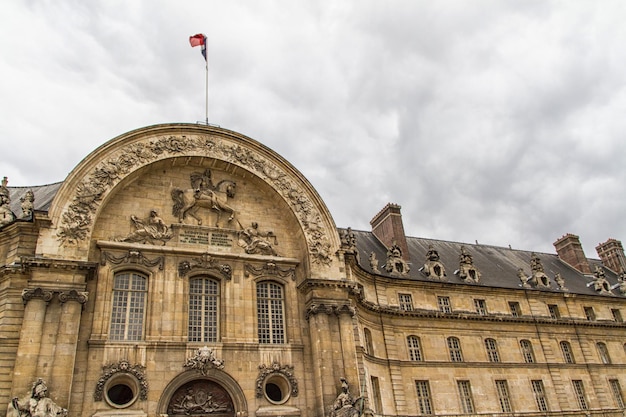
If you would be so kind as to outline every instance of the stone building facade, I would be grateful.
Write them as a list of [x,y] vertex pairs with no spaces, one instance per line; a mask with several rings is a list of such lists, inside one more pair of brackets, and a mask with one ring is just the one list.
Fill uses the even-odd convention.
[[567,234],[555,242],[556,255],[405,236],[400,206],[390,203],[373,217],[371,232],[338,228],[315,189],[291,164],[263,145],[240,134],[213,126],[170,124],[142,128],[110,140],[87,156],[61,183],[32,187],[9,187],[5,179],[0,194],[0,415],[138,416],[259,416],[348,417],[360,414],[398,416],[437,415],[623,415],[626,380],[626,340],[623,247],[613,238],[598,247],[601,260],[587,259],[576,235]]

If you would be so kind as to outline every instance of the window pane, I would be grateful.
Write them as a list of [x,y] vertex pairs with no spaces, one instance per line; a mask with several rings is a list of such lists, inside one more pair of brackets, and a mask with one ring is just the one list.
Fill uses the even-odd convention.
[[616,379],[612,379],[608,382],[610,382],[611,389],[613,394],[613,396],[618,407],[623,408],[624,408],[624,404],[621,387],[619,381]]
[[438,302],[439,310],[442,312],[447,313],[451,313],[451,306],[449,297],[438,297]]
[[502,412],[512,412],[512,408],[509,394],[508,385],[506,380],[495,380],[496,384],[497,392]]
[[529,363],[533,363],[535,362],[533,349],[532,348],[531,342],[527,340],[520,340],[520,345],[525,362]]
[[217,281],[207,278],[199,278],[190,280],[189,285],[189,314],[188,341],[209,342],[213,342],[217,341],[218,329],[218,316],[219,286]]
[[572,382],[575,396],[577,398],[580,409],[586,410],[588,407],[585,396],[584,388],[582,380],[573,380]]
[[284,302],[282,285],[271,282],[263,282],[258,284],[257,289],[257,309],[258,333],[259,343],[279,344],[284,342],[285,338],[284,329],[284,312],[283,308]]
[[542,380],[532,380],[531,383],[539,411],[543,412],[548,411],[548,407],[546,399]]
[[472,396],[471,392],[470,381],[458,381],[458,389],[463,413],[469,414],[470,413],[474,413],[474,408]]
[[146,277],[136,273],[120,273],[114,277],[110,329],[108,337],[112,340],[141,340],[143,335],[143,324],[145,312],[146,293],[147,289],[146,283],[147,279]]
[[408,348],[409,352],[409,359],[412,361],[421,361],[422,357],[421,348],[419,338],[415,336],[409,336],[407,339]]
[[498,353],[496,341],[494,339],[488,338],[489,339],[485,339],[485,345],[489,361],[492,362],[499,362],[499,353]]
[[415,381],[416,385],[418,403],[419,413],[421,415],[429,415],[433,414],[432,404],[431,399],[429,385],[428,381]]
[[459,339],[455,337],[449,337],[448,340],[448,344],[451,362],[462,362],[463,360],[460,343]]
[[566,341],[563,341],[559,343],[562,351],[565,363],[571,363],[571,364],[575,363],[570,343]]

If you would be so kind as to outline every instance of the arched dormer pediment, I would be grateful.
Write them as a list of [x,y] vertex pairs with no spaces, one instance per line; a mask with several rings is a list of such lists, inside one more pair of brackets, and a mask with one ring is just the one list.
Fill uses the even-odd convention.
[[[305,240],[311,269],[328,267],[332,263],[333,255],[339,247],[339,239],[334,222],[324,203],[308,181],[287,161],[260,143],[237,133],[216,127],[191,124],[166,124],[139,129],[120,136],[102,145],[84,159],[70,174],[55,197],[49,212],[54,228],[50,230],[50,238],[58,241],[58,248],[49,248],[51,255],[56,251],[66,257],[83,259],[88,256],[93,227],[101,209],[118,189],[136,180],[142,172],[157,164],[177,166],[183,166],[191,160],[202,161],[202,166],[217,167],[244,177],[252,176],[266,184],[287,204],[299,225]],[[144,213],[137,213],[138,217]]]

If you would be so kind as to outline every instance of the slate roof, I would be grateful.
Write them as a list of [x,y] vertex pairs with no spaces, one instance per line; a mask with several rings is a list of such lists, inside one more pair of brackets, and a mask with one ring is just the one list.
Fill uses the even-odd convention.
[[[518,276],[518,269],[522,267],[527,277],[532,274],[530,260],[533,252],[489,245],[462,243],[407,236],[410,272],[405,276],[399,277],[386,272],[383,267],[387,258],[387,249],[371,232],[352,230],[356,238],[356,245],[359,256],[359,266],[369,273],[398,279],[431,282],[441,282],[425,276],[420,270],[426,261],[426,254],[430,245],[439,252],[440,262],[445,266],[447,283],[487,287],[522,289],[521,282]],[[591,295],[599,295],[592,287],[587,285],[594,280],[593,274],[583,274],[558,258],[556,254],[534,252],[541,261],[546,275],[550,278],[550,288],[538,287],[530,290],[548,291],[558,293],[562,293],[554,281],[555,273],[559,272],[565,282],[568,293]],[[479,283],[467,283],[453,273],[459,269],[461,245],[472,255],[474,266],[482,275]],[[603,266],[600,260],[588,259],[592,272],[597,265],[603,268],[606,278],[611,285],[618,283],[618,278],[615,272]],[[375,273],[370,266],[369,257],[371,252],[374,252],[379,262],[378,268],[379,272]],[[615,288],[611,293],[616,297],[623,297]],[[612,297],[610,294],[601,296]]]
[[11,211],[15,214],[18,219],[23,217],[20,198],[24,196],[28,190],[32,190],[34,194],[34,209],[37,211],[48,211],[49,208],[52,201],[63,182],[56,182],[58,183],[36,186],[14,187],[6,187],[9,189],[11,202],[10,205]]

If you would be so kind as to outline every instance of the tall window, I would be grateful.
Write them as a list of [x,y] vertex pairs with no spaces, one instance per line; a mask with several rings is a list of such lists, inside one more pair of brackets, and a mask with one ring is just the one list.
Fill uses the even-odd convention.
[[382,405],[381,392],[379,380],[377,376],[371,376],[371,384],[373,399],[373,404],[375,409],[374,411],[378,414],[382,414]]
[[409,359],[412,361],[423,361],[421,347],[419,337],[411,335],[407,337],[407,342],[409,354]]
[[577,399],[580,409],[585,410],[589,409],[588,408],[586,397],[582,380],[572,380],[572,382],[574,393]]
[[188,340],[194,342],[213,342],[217,341],[218,329],[219,285],[217,281],[209,278],[202,277],[189,280],[189,312],[188,335]]
[[439,311],[445,313],[451,313],[452,311],[451,306],[450,299],[451,298],[443,296],[439,296],[441,297],[438,297],[438,303]]
[[565,341],[561,341],[560,344],[560,348],[561,348],[565,363],[574,364],[575,362],[571,346],[569,342]]
[[534,363],[535,359],[533,350],[532,345],[530,341],[525,339],[520,341],[520,345],[523,356],[526,363]]
[[462,362],[463,360],[460,342],[458,338],[454,337],[449,337],[447,340],[449,351],[450,356],[450,360],[453,362]]
[[413,305],[412,298],[411,294],[399,294],[399,304],[400,310],[405,311],[412,311],[413,309]]
[[596,345],[601,360],[603,364],[611,364],[611,360],[610,358],[608,349],[605,343],[601,342],[600,342]]
[[462,408],[462,412],[466,414],[474,413],[474,407],[471,390],[470,382],[466,380],[460,380],[462,381],[457,381],[458,389]]
[[501,412],[508,413],[512,412],[512,408],[507,381],[505,380],[496,380],[495,382],[500,405],[501,407]]
[[593,307],[587,306],[583,307],[583,308],[586,319],[590,321],[595,321],[596,318],[595,313]]
[[142,339],[147,289],[147,277],[141,274],[134,272],[123,272],[115,275],[113,289],[113,301],[110,330],[109,336],[111,340],[138,341]]
[[552,319],[560,319],[560,312],[557,304],[549,304],[548,307],[549,313]]
[[538,408],[539,411],[544,412],[549,411],[547,402],[545,394],[544,386],[542,380],[532,380],[531,382],[533,393],[535,397]]
[[517,317],[521,316],[521,310],[519,302],[509,302],[509,308],[512,316]]
[[365,353],[370,355],[374,355],[374,351],[372,337],[371,332],[368,328],[364,328],[363,331],[364,331]]
[[616,403],[619,408],[623,408],[625,407],[621,388],[619,381],[620,380],[614,379],[610,379],[609,381],[612,392]]
[[485,339],[485,346],[488,358],[490,362],[500,362],[500,360],[496,342],[495,339],[490,338],[486,338],[488,339]]
[[487,308],[485,300],[481,299],[474,299],[474,303],[475,307],[477,313],[481,315],[487,315]]
[[623,322],[623,317],[622,319],[621,311],[618,309],[611,309],[611,312],[613,316],[615,322]]
[[429,385],[428,381],[415,381],[417,393],[418,406],[420,415],[432,415],[433,413],[432,403]]
[[262,282],[257,284],[257,303],[258,333],[259,343],[268,344],[279,344],[284,343],[285,339],[284,310],[284,304],[283,287],[276,282]]

